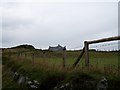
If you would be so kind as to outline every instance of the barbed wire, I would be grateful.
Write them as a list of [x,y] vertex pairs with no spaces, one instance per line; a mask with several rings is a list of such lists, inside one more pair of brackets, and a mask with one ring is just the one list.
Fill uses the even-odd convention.
[[95,49],[97,51],[116,51],[120,50],[118,43],[118,41],[116,42],[109,42],[103,43],[92,45],[90,45],[90,49]]
[[[89,47],[91,49],[95,49],[97,51],[116,51],[120,50],[120,46],[118,45],[120,45],[120,41],[119,40],[117,41],[113,41],[101,43],[94,44],[90,44]],[[75,49],[79,50],[83,48],[83,45],[78,45],[80,46],[76,46],[72,48],[69,49],[73,50],[77,50]]]

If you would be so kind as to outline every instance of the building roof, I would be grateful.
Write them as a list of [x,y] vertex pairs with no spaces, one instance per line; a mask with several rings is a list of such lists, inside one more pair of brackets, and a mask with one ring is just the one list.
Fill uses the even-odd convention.
[[65,49],[65,47],[62,47],[62,46],[58,44],[58,46],[54,47],[49,46],[49,49],[47,50],[54,51],[60,51]]

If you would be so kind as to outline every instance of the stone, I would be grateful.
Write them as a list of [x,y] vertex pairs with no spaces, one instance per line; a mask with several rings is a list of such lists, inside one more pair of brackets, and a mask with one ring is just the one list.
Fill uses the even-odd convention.
[[33,80],[34,83],[39,85],[40,84],[37,80]]
[[22,85],[25,84],[26,79],[25,78],[24,76],[20,76],[19,81],[18,79],[18,84],[21,84],[19,85],[23,84]]
[[18,80],[20,76],[21,75],[17,72],[15,72],[13,76],[14,81],[15,80]]
[[107,90],[108,86],[107,79],[106,78],[102,78],[98,83],[97,86],[97,90]]
[[60,88],[62,88],[60,89],[64,88],[64,86],[63,84]]
[[69,86],[70,84],[71,83],[66,83],[65,86]]
[[28,83],[29,85],[34,83],[31,81],[27,81],[27,85]]
[[54,87],[54,90],[58,90],[58,88],[56,87]]
[[40,83],[36,80],[33,80],[34,85],[38,87],[40,87]]
[[34,85],[30,85],[31,88],[38,88],[38,87]]

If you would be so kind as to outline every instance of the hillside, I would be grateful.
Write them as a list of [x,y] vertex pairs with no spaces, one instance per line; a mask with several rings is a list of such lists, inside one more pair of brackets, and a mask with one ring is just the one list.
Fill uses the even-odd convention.
[[21,45],[19,45],[15,47],[11,47],[11,49],[18,49],[22,48],[29,49],[35,49],[34,46],[25,44]]

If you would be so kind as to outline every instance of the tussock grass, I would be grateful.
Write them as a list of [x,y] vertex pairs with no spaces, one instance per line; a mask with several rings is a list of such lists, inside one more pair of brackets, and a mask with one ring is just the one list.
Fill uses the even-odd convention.
[[[5,67],[23,74],[26,75],[32,79],[38,80],[41,84],[41,89],[47,90],[56,86],[57,85],[61,85],[65,83],[70,82],[75,86],[74,88],[75,90],[78,89],[85,87],[91,88],[95,88],[95,87],[97,83],[103,76],[108,78],[110,88],[120,87],[117,83],[120,82],[120,78],[118,73],[117,64],[117,58],[118,53],[102,52],[90,52],[90,67],[88,68],[87,69],[84,65],[84,56],[83,56],[81,61],[80,62],[77,66],[77,67],[73,69],[71,66],[75,61],[77,57],[79,54],[79,52],[67,52],[67,55],[66,68],[63,68],[62,65],[62,61],[61,54],[59,51],[58,53],[46,51],[39,51],[35,52],[35,51],[24,52],[20,55],[18,55],[19,51],[16,53],[12,53],[5,52],[5,54],[3,54],[3,64]],[[9,87],[9,85],[6,86],[7,82],[3,82],[4,87]],[[33,55],[30,53],[34,53],[34,57],[30,55]],[[4,79],[8,77],[3,77]],[[5,73],[4,70],[3,73]],[[26,57],[25,55],[26,53]]]

